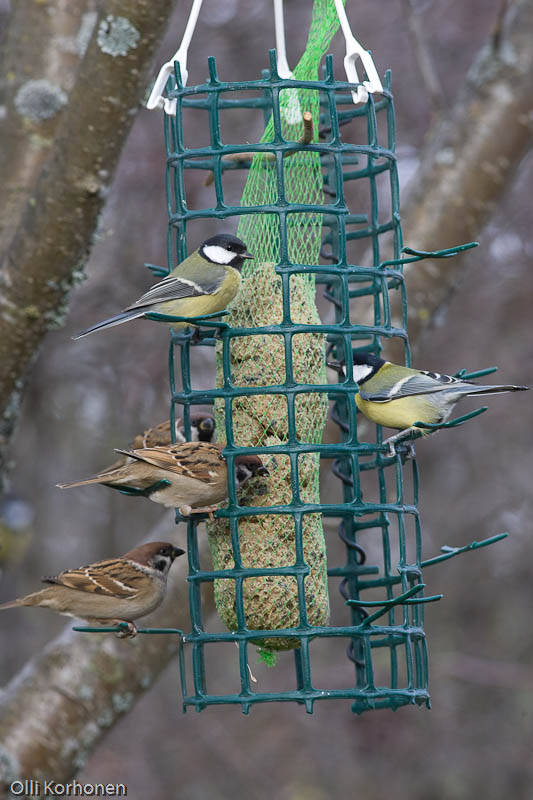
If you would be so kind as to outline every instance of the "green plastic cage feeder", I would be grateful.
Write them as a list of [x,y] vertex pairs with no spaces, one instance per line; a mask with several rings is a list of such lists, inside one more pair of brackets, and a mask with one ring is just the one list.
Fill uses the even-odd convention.
[[[311,714],[317,700],[348,699],[353,711],[429,704],[424,604],[440,598],[424,596],[423,568],[501,539],[505,533],[423,560],[418,503],[418,468],[408,443],[401,443],[392,457],[377,425],[358,430],[353,381],[328,384],[324,363],[329,355],[350,361],[353,346],[380,352],[385,339],[398,339],[403,345],[406,365],[410,363],[403,264],[429,257],[449,257],[473,244],[427,254],[402,247],[393,103],[388,72],[382,91],[359,104],[353,103],[355,84],[335,79],[331,55],[319,80],[318,66],[337,27],[331,0],[317,0],[306,50],[291,79],[279,77],[275,51],[270,51],[270,67],[258,81],[222,82],[211,57],[207,82],[193,87],[183,86],[177,61],[165,91],[175,113],[165,114],[168,272],[186,257],[191,225],[218,226],[238,217],[237,233],[255,255],[255,263],[244,267],[241,292],[225,314],[198,320],[199,329],[170,334],[171,431],[179,414],[189,437],[191,409],[198,405],[213,405],[228,467],[229,501],[207,528],[213,564],[199,563],[199,517],[187,518],[191,631],[144,629],[139,633],[166,633],[180,636],[179,663],[184,710],[224,704],[240,706],[245,714],[256,702],[298,702]],[[294,665],[291,686],[279,688],[263,675],[261,691],[254,688],[249,656],[258,645],[263,661],[274,664],[277,652],[291,651]],[[238,116],[245,110],[261,116],[264,132],[259,142],[228,144],[221,134],[220,114]],[[237,495],[232,466],[239,453],[257,453],[271,470],[268,480]],[[332,688],[315,667],[318,643],[337,655],[340,640],[347,648],[342,683]],[[214,388],[193,388],[192,377],[200,347],[217,348],[217,376]],[[232,691],[220,690],[216,648],[236,643],[237,684]],[[211,206],[191,209],[188,196],[193,170],[214,187]],[[332,460],[339,498],[325,503],[319,485],[320,461]],[[219,620],[203,618],[202,585],[213,583]],[[184,136],[187,118],[193,112],[197,131],[209,132],[208,143],[190,147]],[[345,548],[341,564],[326,566],[326,552],[336,531]],[[322,443],[330,399],[331,418],[338,428],[335,443]],[[329,587],[335,584],[344,603],[330,620]],[[400,294],[401,322],[392,320],[391,295]],[[315,305],[318,284],[326,298],[321,318]],[[245,184],[239,201],[235,200],[236,180]],[[460,424],[479,410],[442,426]],[[329,14],[326,26],[320,11],[324,5]],[[166,271],[149,265],[158,276]]]
[[[216,403],[223,426],[228,460],[241,452],[254,452],[272,460],[286,458],[293,496],[271,505],[271,487],[266,498],[238,498],[232,485],[228,507],[218,512],[225,528],[209,533],[215,541],[215,568],[207,569],[198,562],[197,521],[188,520],[191,631],[185,635],[180,665],[184,704],[200,710],[211,704],[239,704],[245,713],[256,702],[287,701],[302,702],[310,713],[317,699],[344,698],[352,700],[353,710],[429,703],[427,656],[423,617],[423,598],[421,536],[418,515],[416,462],[388,456],[379,434],[375,444],[359,443],[351,386],[329,385],[323,371],[326,337],[332,349],[350,352],[354,339],[379,350],[381,337],[399,337],[407,344],[406,328],[391,325],[389,292],[404,292],[396,158],[394,151],[394,114],[389,76],[383,94],[358,107],[353,104],[350,84],[335,79],[330,56],[322,80],[281,80],[272,50],[269,71],[258,81],[228,83],[219,80],[213,58],[209,60],[209,80],[200,86],[182,87],[177,69],[174,88],[166,94],[177,101],[175,117],[165,115],[169,220],[169,270],[186,256],[187,225],[193,220],[240,218],[238,231],[257,259],[243,278],[245,294],[248,281],[268,263],[268,274],[261,277],[261,291],[268,280],[281,294],[281,316],[262,320],[260,307],[247,327],[245,310],[232,311],[221,323],[217,388],[196,390],[190,382],[198,347],[216,344],[209,328],[192,342],[190,333],[171,334],[170,368],[173,418],[183,415],[187,427],[191,406]],[[320,625],[305,589],[314,578],[305,554],[316,550],[305,546],[306,520],[323,517],[339,519],[339,534],[346,545],[346,561],[327,570],[350,605],[343,624],[332,625],[325,610]],[[293,558],[284,563],[253,563],[243,555],[239,530],[249,518],[267,520],[251,530],[269,538],[268,524],[280,516],[292,518]],[[253,691],[248,666],[250,648],[258,642],[265,651],[293,649],[295,666],[294,687],[287,691]],[[341,689],[316,689],[313,683],[313,641],[335,637],[346,641],[353,681]],[[332,459],[343,490],[342,503],[323,503],[313,486],[303,498],[297,474],[304,457]],[[241,691],[225,694],[211,693],[205,651],[224,642],[237,642]],[[242,107],[259,109],[265,117],[266,130],[261,143],[228,145],[221,140],[219,113],[238,112]],[[255,601],[264,609],[271,584],[278,604],[280,581],[295,600],[290,617],[292,624],[258,628],[245,583],[263,580]],[[240,341],[251,351],[250,362],[266,364],[282,347],[284,358],[274,371],[276,382],[249,386],[236,379],[233,351]],[[330,325],[317,320],[297,321],[288,309],[298,290],[314,301],[315,282],[324,284],[334,312]],[[217,202],[210,208],[190,210],[186,192],[188,171],[194,169],[212,177]],[[206,580],[218,584],[217,607],[231,631],[208,630],[201,612],[201,586]],[[204,111],[210,144],[191,148],[184,143],[183,122],[189,109]],[[313,336],[323,346],[319,374],[306,381],[305,347],[300,349],[296,366],[293,351],[295,337]],[[288,102],[313,110],[313,142],[297,145],[302,123],[288,123],[282,100],[291,92]],[[247,178],[241,206],[225,202],[225,175],[229,170],[246,170]],[[352,214],[345,199],[346,185],[363,181],[371,202],[367,213]],[[335,399],[333,415],[341,430],[338,444],[321,444],[326,397]],[[367,295],[374,306],[374,325],[360,326],[351,318],[350,300]],[[314,424],[302,426],[301,397],[318,396]],[[368,243],[371,261],[363,266],[350,263],[350,247],[361,242]],[[378,685],[374,677],[375,653],[388,654],[388,682]],[[363,498],[360,475],[373,470],[377,476],[378,496]],[[369,565],[362,542],[371,536],[380,540],[382,557]],[[286,415],[274,445],[265,419],[271,406],[277,423],[284,407]],[[364,122],[365,140],[354,145],[347,136],[354,121]],[[250,446],[247,428],[250,418],[265,428]],[[388,206],[382,208],[378,180],[388,180]],[[229,568],[217,552],[222,537],[231,553]],[[383,265],[381,253],[392,246],[393,263]],[[411,469],[410,496],[404,487],[403,470]],[[260,414],[241,400],[260,399]],[[283,538],[282,526],[274,524],[274,537]],[[240,427],[235,418],[240,414],[248,417]]]
[[[165,91],[174,113],[164,115],[167,156],[166,187],[169,220],[167,246],[169,271],[185,258],[192,225],[221,226],[238,217],[237,233],[256,257],[254,264],[244,266],[242,290],[228,311],[218,319],[202,318],[198,329],[170,334],[171,431],[178,414],[190,436],[190,412],[198,405],[214,405],[219,439],[228,462],[229,502],[207,526],[213,565],[200,563],[198,517],[187,518],[191,631],[140,630],[144,633],[175,633],[180,636],[180,671],[184,710],[224,704],[237,705],[247,714],[252,704],[276,701],[301,703],[310,714],[317,700],[348,699],[353,711],[429,704],[424,604],[440,598],[424,596],[423,568],[498,540],[505,534],[460,548],[443,548],[444,553],[424,562],[418,506],[418,471],[408,443],[401,443],[392,457],[377,425],[358,431],[353,381],[328,384],[325,368],[327,353],[350,361],[353,346],[380,352],[386,338],[403,342],[406,365],[410,363],[403,264],[429,257],[448,257],[471,245],[429,254],[402,247],[393,103],[388,72],[383,90],[363,103],[353,103],[354,84],[334,78],[332,56],[327,56],[322,77],[318,66],[338,25],[331,0],[317,0],[307,46],[292,78],[279,77],[275,51],[270,51],[270,66],[257,81],[224,82],[219,79],[214,59],[208,59],[209,77],[201,86],[183,86],[177,61]],[[254,687],[249,661],[256,645],[267,664],[284,651],[293,652],[294,678],[287,688]],[[271,471],[268,480],[237,495],[232,468],[233,459],[242,452],[259,454]],[[242,129],[242,112],[260,115],[264,132],[259,142],[226,143],[221,132],[221,115],[234,115]],[[334,688],[316,679],[316,648],[325,643],[337,657],[339,640],[345,643],[343,684]],[[195,389],[191,380],[201,347],[217,347],[217,376],[214,388]],[[216,649],[234,642],[238,680],[233,691],[219,690]],[[332,460],[339,498],[328,504],[320,494],[319,466],[324,459]],[[192,208],[187,196],[193,174],[212,186],[213,202],[208,208]],[[202,585],[213,582],[219,620],[203,618]],[[336,531],[344,545],[342,564],[326,566],[326,549]],[[208,143],[190,147],[185,135],[188,115],[195,117],[193,132],[208,132]],[[331,416],[338,429],[336,443],[322,443],[330,398],[333,402]],[[337,586],[344,603],[331,621],[328,589]],[[391,295],[400,294],[401,322],[392,320]],[[317,285],[322,285],[326,301],[320,318],[316,307]],[[479,412],[472,412],[443,427],[458,424]]]

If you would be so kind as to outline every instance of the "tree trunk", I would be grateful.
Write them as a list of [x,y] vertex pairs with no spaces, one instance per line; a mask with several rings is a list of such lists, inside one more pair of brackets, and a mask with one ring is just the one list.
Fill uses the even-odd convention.
[[[505,35],[499,33],[479,52],[449,117],[438,124],[423,153],[420,166],[411,183],[402,210],[404,242],[411,247],[423,250],[436,250],[467,242],[477,237],[513,179],[516,170],[532,143],[533,121],[532,105],[533,63],[533,0],[519,0],[513,7]],[[404,266],[409,302],[409,333],[411,342],[415,342],[440,306],[447,300],[461,273],[468,265],[469,257],[465,254],[450,259],[428,260]],[[401,310],[396,298],[392,298],[393,324],[400,324]]]
[[6,452],[19,412],[21,392],[29,369],[47,331],[62,324],[69,291],[83,276],[83,269],[97,224],[121,151],[145,90],[154,52],[174,5],[174,0],[110,0],[99,18],[58,127],[50,153],[16,227],[16,231],[0,264],[0,469],[0,477],[6,463]]

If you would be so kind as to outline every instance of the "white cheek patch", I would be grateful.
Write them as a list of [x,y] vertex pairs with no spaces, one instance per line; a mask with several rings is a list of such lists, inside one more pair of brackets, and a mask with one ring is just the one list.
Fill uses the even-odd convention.
[[353,378],[354,382],[359,383],[361,382],[373,372],[373,368],[367,364],[354,364],[353,369]]
[[218,264],[228,264],[235,258],[237,254],[220,246],[212,245],[203,247],[203,253],[209,260]]

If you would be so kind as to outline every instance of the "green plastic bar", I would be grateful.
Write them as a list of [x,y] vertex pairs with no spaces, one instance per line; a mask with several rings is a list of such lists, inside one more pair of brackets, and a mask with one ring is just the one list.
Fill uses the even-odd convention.
[[[508,533],[504,532],[480,541],[480,542],[475,541],[465,546],[454,548],[446,548],[446,552],[441,555],[420,562],[420,568],[423,569],[445,561],[458,555],[463,553],[473,551],[488,546],[508,537]],[[364,581],[365,588],[375,588],[382,585],[382,581]],[[401,582],[401,576],[393,576],[391,579],[391,585],[397,584]]]
[[[126,623],[121,623],[116,626],[103,626],[99,627],[85,626],[73,626],[72,630],[78,632],[101,633],[120,633],[128,630],[128,627]],[[141,629],[137,628],[137,634],[164,634],[177,635],[183,638],[184,634],[180,629],[172,628],[149,628]]]
[[468,420],[478,416],[488,410],[488,407],[480,407],[480,408],[462,416],[445,423],[434,424],[421,422],[419,421],[414,423],[413,427],[422,428],[432,430],[438,430],[444,428],[452,428],[461,425]]
[[142,489],[125,485],[116,485],[108,483],[104,483],[103,485],[116,490],[125,495],[139,497],[148,497],[155,492],[167,486],[171,485],[170,481],[165,479],[161,479],[149,487]]

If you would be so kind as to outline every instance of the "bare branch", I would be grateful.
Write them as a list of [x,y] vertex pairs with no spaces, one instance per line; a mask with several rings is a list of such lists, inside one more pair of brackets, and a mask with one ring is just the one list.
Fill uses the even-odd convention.
[[[507,31],[496,53],[492,41],[479,52],[449,117],[439,123],[422,156],[420,168],[409,186],[411,190],[403,204],[403,230],[405,243],[417,249],[432,250],[450,247],[476,238],[514,177],[515,171],[532,144],[533,116],[531,109],[531,87],[533,80],[533,52],[530,45],[533,32],[533,0],[519,0],[512,7]],[[438,308],[447,300],[461,273],[468,265],[468,256],[451,259],[429,260],[404,267],[409,298],[409,333],[412,344],[418,339]],[[402,309],[394,296],[391,303],[394,324],[399,324]],[[386,350],[390,357],[397,355],[396,344]]]
[[428,46],[422,21],[422,10],[417,6],[417,0],[405,0],[407,11],[407,19],[408,29],[417,61],[421,78],[430,100],[434,112],[438,113],[442,111],[444,103],[444,92]]
[[4,252],[18,224],[29,194],[33,189],[44,162],[49,155],[59,121],[86,47],[97,16],[96,12],[86,13],[89,0],[73,3],[68,0],[56,0],[52,3],[36,3],[31,0],[20,0],[13,4],[2,52],[1,74],[4,78],[2,89],[4,113],[0,121],[0,152],[9,154],[9,158],[0,158],[0,184],[2,188],[0,199],[0,253]]
[[514,0],[500,0],[500,5],[495,23],[492,32],[492,47],[495,52],[499,51],[502,43],[504,30],[505,21],[512,2]]
[[162,34],[174,4],[174,0],[110,0],[105,5],[105,15],[99,20],[62,116],[48,161],[43,169],[0,267],[0,462],[5,459],[5,451],[17,417],[21,385],[47,331],[61,324],[69,289],[79,279],[119,156],[145,89],[155,47]]

